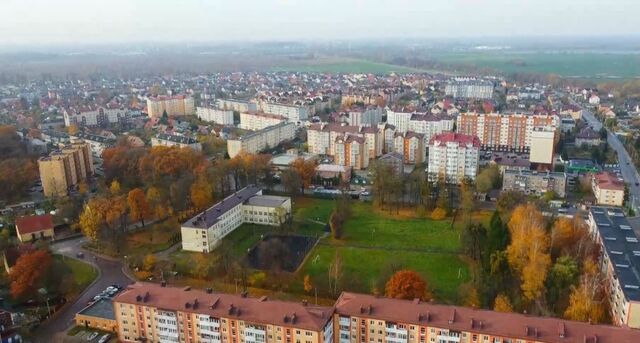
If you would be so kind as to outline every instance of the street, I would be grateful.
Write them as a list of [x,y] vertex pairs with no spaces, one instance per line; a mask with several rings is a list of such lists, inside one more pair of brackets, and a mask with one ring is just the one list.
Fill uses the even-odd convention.
[[[640,213],[640,202],[640,187],[638,184],[640,177],[627,151],[622,143],[614,133],[607,129],[607,141],[610,147],[614,149],[617,152],[618,160],[623,178],[627,184],[629,189],[629,199],[634,208],[636,214]],[[588,124],[596,131],[599,131],[602,127],[602,123],[596,119],[594,115],[587,109],[581,106],[583,110],[583,117]],[[581,104],[573,103],[579,106]]]
[[100,272],[97,281],[88,288],[69,306],[65,307],[55,315],[53,319],[45,322],[38,328],[35,337],[35,342],[62,342],[63,336],[66,329],[70,327],[74,319],[75,314],[85,307],[89,301],[97,294],[104,290],[107,286],[115,284],[126,286],[132,282],[122,271],[123,264],[119,261],[110,260],[96,256],[80,247],[86,242],[84,237],[74,239],[55,243],[50,246],[54,254],[60,254],[69,258],[76,258],[76,254],[81,251],[84,253],[84,262],[88,262],[99,268]]

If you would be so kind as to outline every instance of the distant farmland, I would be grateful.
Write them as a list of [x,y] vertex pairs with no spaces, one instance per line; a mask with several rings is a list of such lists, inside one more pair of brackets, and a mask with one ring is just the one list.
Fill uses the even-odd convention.
[[560,52],[556,53],[538,52],[465,52],[437,53],[426,57],[439,63],[445,64],[454,71],[458,65],[463,69],[473,68],[480,69],[489,69],[506,74],[517,73],[531,73],[554,74],[570,78],[593,79],[623,79],[640,78],[640,54],[630,52],[622,53],[582,52]]
[[285,65],[279,65],[271,67],[270,71],[278,72],[283,71],[306,72],[331,73],[359,73],[388,74],[393,72],[401,74],[425,72],[422,70],[408,67],[389,64],[356,59],[340,58],[323,58],[319,59],[314,59],[305,61],[297,60]]

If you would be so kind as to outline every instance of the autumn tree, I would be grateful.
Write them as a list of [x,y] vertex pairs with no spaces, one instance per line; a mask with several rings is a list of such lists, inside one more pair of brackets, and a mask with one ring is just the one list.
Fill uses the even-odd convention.
[[145,224],[145,218],[149,218],[151,214],[151,209],[145,195],[144,191],[140,188],[135,188],[129,192],[127,196],[127,202],[129,207],[130,213],[131,218],[134,222],[141,221],[144,228]]
[[531,301],[538,299],[542,296],[548,271],[551,264],[550,249],[550,240],[545,228],[545,224],[544,219],[540,211],[532,204],[527,204],[516,207],[509,222],[509,229],[511,237],[511,243],[507,248],[507,255],[510,267],[520,276],[521,282],[521,289],[526,300]]
[[343,267],[342,258],[338,250],[336,249],[333,261],[329,264],[328,268],[328,272],[329,290],[332,295],[337,295],[340,287],[340,283],[342,276],[342,269]]
[[304,288],[304,291],[308,293],[313,289],[313,283],[310,276],[308,274],[304,276],[303,284]]
[[566,299],[568,299],[570,290],[579,280],[579,269],[577,261],[573,258],[569,256],[561,256],[554,263],[550,270],[547,285],[548,290],[547,299],[549,304],[553,307],[554,311],[565,309],[567,305]]
[[146,255],[143,262],[143,270],[147,271],[148,272],[152,271],[155,267],[157,261],[155,255],[151,253],[150,253]]
[[213,203],[213,188],[206,178],[200,176],[191,186],[191,199],[192,203],[196,210],[201,210],[209,206]]
[[431,218],[431,219],[436,220],[442,220],[446,218],[447,216],[447,212],[445,209],[438,207],[432,211]]
[[483,256],[483,250],[486,245],[487,235],[487,231],[485,227],[480,223],[472,223],[464,227],[461,236],[461,241],[463,250],[465,254],[475,261],[480,262]]
[[317,164],[316,160],[306,160],[303,158],[298,158],[291,164],[291,168],[295,170],[300,176],[302,186],[301,187],[301,192],[304,193],[304,190],[310,186],[314,177]]
[[296,196],[303,187],[303,183],[302,179],[300,175],[296,170],[290,168],[282,172],[281,177],[281,181],[284,188],[286,192],[292,196]]
[[513,190],[511,191],[505,191],[501,192],[497,200],[496,207],[499,212],[503,217],[503,219],[507,222],[514,208],[518,206],[527,202],[527,198],[525,194],[519,191]]
[[467,224],[471,222],[472,215],[475,208],[475,204],[474,189],[472,182],[469,180],[465,180],[462,184],[460,188],[460,210],[462,211],[463,223]]
[[8,276],[11,282],[10,287],[10,292],[11,296],[17,299],[22,298],[27,295],[32,294],[39,288],[43,279],[53,262],[52,254],[49,251],[41,249],[26,253],[22,255],[17,259]]
[[513,308],[510,299],[505,294],[501,293],[496,296],[494,303],[494,311],[499,312],[503,312],[508,313],[513,312]]
[[432,296],[428,290],[427,284],[420,276],[417,272],[410,270],[400,270],[393,275],[388,281],[385,286],[385,296],[392,298],[405,299],[413,299],[430,300]]
[[113,180],[110,185],[109,188],[110,192],[112,195],[116,195],[120,193],[121,191],[121,187],[120,183],[116,180]]
[[478,192],[482,193],[486,193],[498,186],[500,178],[500,174],[499,167],[495,164],[491,164],[489,167],[485,168],[480,172],[476,178],[476,187]]
[[565,218],[558,218],[554,223],[551,233],[551,244],[554,251],[567,254],[576,255],[585,253],[586,251],[590,249],[591,241],[588,235],[586,224],[580,216],[576,215],[573,219]]
[[564,314],[566,318],[579,321],[589,321],[595,323],[600,323],[605,319],[607,310],[607,297],[604,289],[605,277],[593,261],[587,260],[584,266],[584,273],[581,279],[578,287],[573,287],[569,299],[569,305]]

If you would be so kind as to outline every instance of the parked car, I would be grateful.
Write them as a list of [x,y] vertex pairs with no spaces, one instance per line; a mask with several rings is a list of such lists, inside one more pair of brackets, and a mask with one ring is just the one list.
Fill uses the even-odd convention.
[[78,252],[76,255],[76,257],[80,258],[84,258],[84,253],[82,252]]
[[88,336],[87,336],[86,340],[89,341],[91,341],[95,339],[99,335],[98,332],[93,332]]
[[105,335],[101,336],[98,342],[99,343],[104,343],[108,342],[111,337],[111,335],[109,334],[103,334]]

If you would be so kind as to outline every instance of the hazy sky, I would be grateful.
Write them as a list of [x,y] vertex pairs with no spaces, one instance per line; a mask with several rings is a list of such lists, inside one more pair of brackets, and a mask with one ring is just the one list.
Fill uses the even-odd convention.
[[307,39],[425,37],[539,36],[637,35],[640,31],[640,0],[634,0],[211,0],[0,0],[0,44],[101,43],[159,41],[181,42],[186,41],[271,40]]

